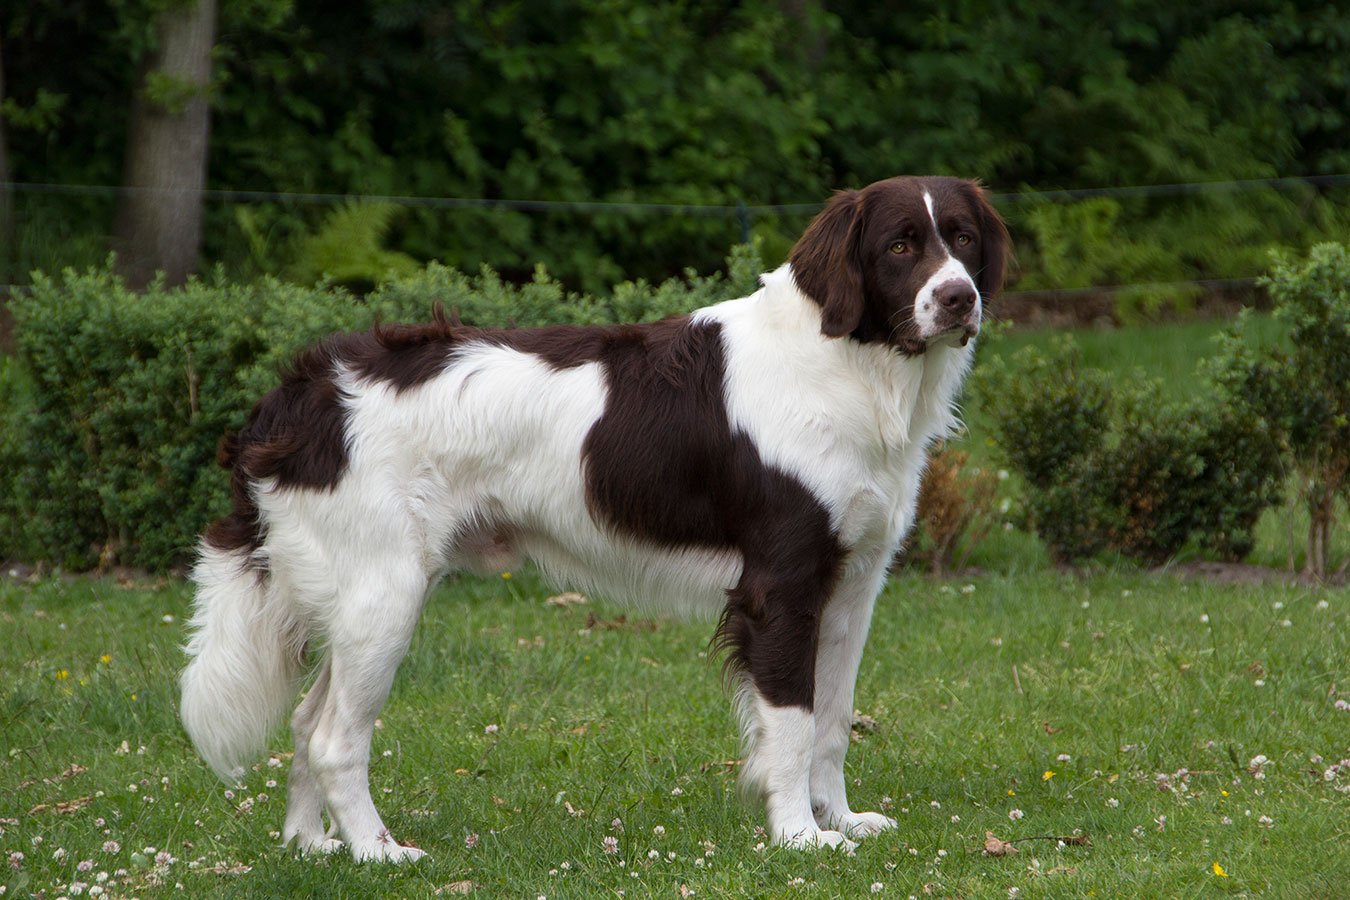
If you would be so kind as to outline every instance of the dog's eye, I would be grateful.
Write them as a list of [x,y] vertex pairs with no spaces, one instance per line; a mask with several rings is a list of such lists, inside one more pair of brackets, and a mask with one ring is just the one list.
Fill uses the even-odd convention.
[[910,250],[906,241],[898,241],[890,246],[890,252],[899,255],[905,254]]
[[957,237],[956,241],[959,246],[967,246],[972,242],[973,238],[968,233],[960,233]]

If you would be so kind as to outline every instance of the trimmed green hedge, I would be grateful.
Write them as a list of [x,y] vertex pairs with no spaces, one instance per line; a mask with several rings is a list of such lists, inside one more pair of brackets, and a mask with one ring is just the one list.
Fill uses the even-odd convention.
[[140,294],[130,291],[106,268],[35,277],[32,292],[11,301],[19,349],[17,357],[0,360],[0,395],[8,399],[0,410],[0,556],[81,569],[116,563],[159,570],[188,562],[202,526],[228,510],[227,475],[215,464],[216,448],[224,431],[241,427],[248,409],[277,381],[277,373],[296,350],[336,331],[362,330],[377,322],[427,319],[434,303],[457,309],[465,323],[487,326],[527,326],[557,322],[587,323],[649,320],[752,291],[761,266],[754,247],[737,247],[728,260],[728,272],[705,277],[692,274],[657,285],[625,282],[605,298],[570,293],[540,268],[530,284],[511,285],[486,268],[474,277],[433,263],[362,298],[329,287],[307,288],[272,279],[244,285],[201,279],[171,290],[157,284]]

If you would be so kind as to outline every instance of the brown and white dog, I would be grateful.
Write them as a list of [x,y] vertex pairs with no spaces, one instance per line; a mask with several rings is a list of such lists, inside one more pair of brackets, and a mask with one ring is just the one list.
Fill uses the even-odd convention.
[[462,568],[498,572],[527,558],[557,582],[647,606],[719,616],[716,639],[736,676],[747,785],[764,798],[772,841],[797,847],[842,845],[896,825],[881,813],[852,811],[843,774],[855,680],[876,597],[913,518],[927,446],[955,426],[954,399],[971,358],[984,302],[1000,288],[1008,243],[1005,228],[978,186],[962,179],[894,178],[835,195],[778,269],[752,295],[651,324],[485,331],[445,321],[341,335],[300,354],[280,385],[256,405],[240,435],[222,445],[222,461],[232,469],[234,512],[207,530],[193,575],[198,588],[181,703],[184,725],[204,759],[227,780],[258,753],[300,688],[305,645],[324,648],[314,683],[292,716],[295,749],[283,837],[308,852],[347,845],[357,859],[416,859],[424,852],[393,841],[368,793],[371,734],[430,589],[444,573]]

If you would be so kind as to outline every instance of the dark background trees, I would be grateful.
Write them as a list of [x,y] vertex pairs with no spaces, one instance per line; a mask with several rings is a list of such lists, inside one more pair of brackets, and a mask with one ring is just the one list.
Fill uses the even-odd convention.
[[[979,176],[999,192],[1350,174],[1350,11],[1338,3],[1263,0],[1193,3],[1062,4],[1041,0],[904,4],[772,2],[461,2],[445,5],[399,0],[302,5],[286,0],[243,0],[220,6],[215,42],[207,187],[218,190],[686,206],[803,205],[785,212],[754,210],[749,223],[771,258],[782,251],[829,191],[904,171]],[[17,226],[5,250],[8,280],[23,280],[27,268],[96,261],[107,251],[117,200],[110,192],[53,193],[30,185],[120,185],[138,140],[128,136],[145,67],[162,50],[164,17],[186,8],[173,0],[137,0],[116,6],[85,0],[32,0],[0,20],[5,86],[4,116]],[[1256,274],[1270,244],[1300,244],[1347,233],[1347,186],[1313,186],[1042,200],[1009,209],[1026,287],[1153,282]],[[388,243],[409,255],[473,269],[484,263],[523,279],[538,261],[577,287],[599,289],[617,279],[715,268],[743,228],[734,211],[700,216],[667,209],[408,205],[393,218]],[[241,276],[287,269],[331,207],[294,197],[232,199],[207,196],[202,258]]]

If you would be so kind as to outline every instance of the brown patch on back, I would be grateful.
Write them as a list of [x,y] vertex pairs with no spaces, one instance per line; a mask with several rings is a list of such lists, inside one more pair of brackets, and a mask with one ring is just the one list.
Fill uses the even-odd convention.
[[735,550],[744,559],[742,578],[731,592],[714,641],[726,653],[729,670],[746,672],[761,693],[773,704],[812,707],[818,623],[844,557],[825,507],[794,477],[765,464],[751,438],[732,429],[724,405],[725,356],[720,325],[676,319],[609,333],[598,358],[605,370],[609,394],[605,410],[584,441],[587,496],[593,516],[618,532],[663,546]]

